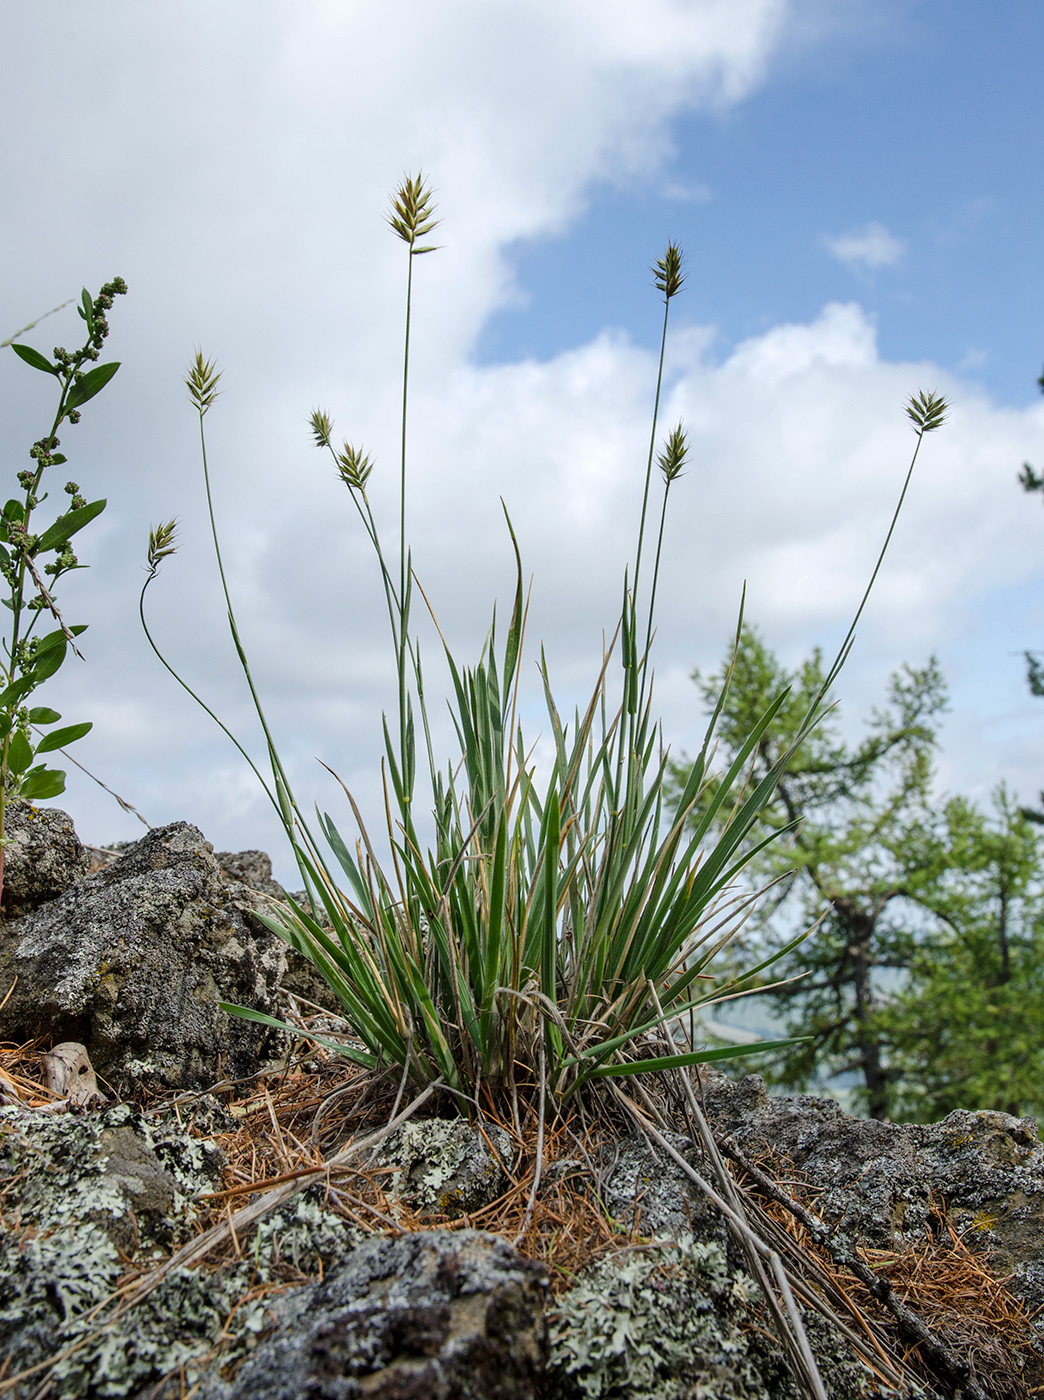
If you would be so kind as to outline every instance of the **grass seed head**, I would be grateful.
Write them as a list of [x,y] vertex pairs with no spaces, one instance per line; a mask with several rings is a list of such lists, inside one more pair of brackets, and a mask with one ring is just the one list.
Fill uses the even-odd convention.
[[340,477],[349,488],[365,496],[365,487],[373,466],[368,456],[345,441],[341,452],[336,454]]
[[655,284],[667,302],[679,292],[686,277],[682,270],[683,255],[677,243],[669,242],[663,257],[657,261],[653,268]]
[[173,519],[156,527],[150,531],[147,557],[147,561],[150,577],[154,577],[162,560],[174,554],[177,548],[176,534],[177,530],[177,521]]
[[923,434],[933,431],[942,425],[950,406],[942,395],[938,395],[932,390],[926,394],[923,390],[911,397],[905,411],[913,423],[916,432]]
[[331,444],[331,437],[333,426],[332,421],[326,412],[317,408],[313,410],[310,419],[310,426],[315,439],[316,446],[322,448],[329,448]]
[[664,449],[658,456],[657,461],[668,487],[682,472],[688,450],[687,438],[680,421],[669,436]]
[[414,177],[407,177],[394,196],[391,210],[387,216],[387,222],[398,237],[408,244],[412,256],[437,250],[434,246],[418,246],[418,241],[435,229],[440,221],[434,218],[435,209],[430,189],[425,188],[423,172]]
[[191,401],[201,417],[206,413],[220,392],[217,387],[222,372],[216,370],[213,361],[205,361],[201,351],[197,348],[194,360],[185,379]]

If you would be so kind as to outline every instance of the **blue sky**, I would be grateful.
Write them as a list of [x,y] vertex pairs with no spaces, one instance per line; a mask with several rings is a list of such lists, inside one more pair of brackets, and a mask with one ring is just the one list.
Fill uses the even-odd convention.
[[[716,327],[715,356],[780,322],[808,320],[827,302],[855,300],[875,316],[880,353],[888,359],[927,360],[979,380],[999,402],[1021,406],[1033,398],[1044,357],[1044,165],[1039,137],[1044,125],[1044,7],[1034,0],[880,0],[873,6],[823,7],[815,23],[810,12],[776,54],[764,83],[743,102],[720,112],[681,113],[671,125],[672,158],[652,178],[597,182],[583,214],[562,233],[520,243],[509,250],[525,305],[502,310],[485,325],[477,348],[480,362],[494,363],[528,355],[544,358],[592,337],[610,317],[640,343],[651,344],[659,329],[640,271],[667,234],[681,242],[689,260],[690,282],[681,314]],[[844,262],[827,241],[877,224],[900,244],[894,263]]]
[[[380,810],[379,716],[394,694],[379,586],[342,487],[309,443],[308,413],[319,402],[376,463],[371,494],[381,521],[394,521],[403,264],[382,214],[403,171],[425,170],[438,191],[441,251],[417,265],[409,507],[417,567],[461,656],[471,658],[513,579],[498,500],[508,501],[534,586],[530,637],[545,640],[565,706],[584,697],[615,616],[641,494],[661,311],[647,269],[670,237],[683,243],[690,276],[673,329],[663,424],[685,419],[693,463],[671,499],[656,656],[658,701],[670,743],[691,749],[704,725],[690,671],[718,664],[746,582],[749,614],[789,665],[843,637],[882,538],[913,443],[902,404],[918,388],[938,388],[954,401],[950,424],[930,440],[839,693],[853,726],[879,701],[891,670],[936,652],[954,691],[938,784],[984,801],[1001,778],[1030,799],[1044,783],[1044,706],[1026,693],[1020,651],[1044,641],[1044,514],[1014,481],[1024,458],[1044,465],[1041,114],[1044,7],[1034,0],[439,0],[150,0],[54,0],[32,7],[0,1],[0,98],[11,136],[0,151],[1,339],[49,307],[120,272],[131,291],[113,310],[110,352],[123,368],[70,436],[70,475],[110,504],[77,551],[90,568],[62,582],[66,615],[89,624],[85,657],[51,682],[48,704],[95,725],[76,755],[155,823],[191,819],[219,849],[269,848],[285,872],[279,833],[240,758],[158,667],[141,637],[135,611],[149,526],[178,515],[184,543],[150,593],[156,632],[172,658],[246,740],[256,734],[227,634],[205,528],[196,437],[181,378],[196,344],[224,368],[223,393],[208,420],[217,505],[241,628],[303,806],[338,803],[317,757],[342,774],[365,811]],[[0,364],[0,439],[12,476],[45,426],[47,385],[9,354]],[[63,802],[93,843],[135,835],[141,827],[75,772]],[[69,310],[25,337],[44,351],[77,333]],[[539,732],[540,690],[530,656],[528,709]]]

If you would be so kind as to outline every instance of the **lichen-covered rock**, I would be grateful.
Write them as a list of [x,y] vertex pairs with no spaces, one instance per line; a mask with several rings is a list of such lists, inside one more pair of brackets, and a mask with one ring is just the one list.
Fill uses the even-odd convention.
[[[250,927],[261,930],[265,927],[256,917],[258,912],[271,913],[271,899],[282,900],[287,896],[282,886],[272,878],[271,860],[267,853],[259,850],[248,850],[240,852],[218,852],[214,857],[227,881],[228,895],[244,914]],[[335,1013],[342,1009],[337,997],[308,958],[287,945],[285,952],[287,966],[281,981],[281,990],[303,999],[307,1003]],[[307,906],[307,896],[303,890],[292,895],[296,902]],[[320,923],[327,924],[325,914],[320,910]]]
[[0,927],[0,980],[6,988],[18,978],[4,1011],[4,1038],[71,1040],[84,1044],[99,1078],[121,1094],[143,1082],[155,1088],[195,1088],[255,1072],[263,1055],[276,1043],[275,1032],[220,1011],[221,1000],[277,1015],[277,988],[286,966],[283,942],[266,930],[250,927],[228,893],[209,844],[194,826],[178,823],[152,831],[111,864],[24,917]]
[[[613,1255],[586,1270],[576,1285],[556,1301],[550,1319],[552,1400],[739,1400],[800,1400],[800,1394],[778,1347],[767,1339],[752,1308],[759,1294],[747,1276],[730,1265],[722,1248],[684,1235],[678,1241]],[[869,1400],[880,1393],[827,1326],[808,1318],[810,1339],[831,1400]]]
[[273,878],[271,860],[266,852],[252,849],[239,852],[215,852],[215,860],[219,868],[229,881],[242,886],[247,890],[260,893],[281,900],[285,894],[282,888]]
[[[17,1222],[17,1229],[0,1232],[0,1357],[10,1355],[10,1373],[34,1366],[89,1329],[84,1317],[111,1294],[127,1261],[139,1256],[145,1260],[191,1237],[198,1194],[214,1187],[221,1154],[172,1126],[154,1123],[127,1104],[90,1114],[46,1114],[12,1107],[0,1109],[0,1177],[5,1180],[4,1216]],[[103,1362],[99,1348],[70,1358],[55,1376],[60,1396],[127,1395],[117,1382],[119,1375],[150,1375],[149,1368],[130,1361],[126,1335],[109,1360]],[[192,1352],[191,1342],[179,1335],[176,1350],[178,1362]],[[126,1327],[148,1336],[144,1318],[130,1317]],[[216,1317],[215,1338],[224,1318]],[[170,1285],[184,1294],[184,1283]]]
[[[676,1239],[685,1236],[704,1243],[713,1242],[723,1250],[728,1249],[729,1233],[724,1218],[674,1161],[640,1134],[631,1134],[603,1152],[605,1170],[601,1198],[609,1213],[627,1229],[635,1228],[645,1236]],[[673,1133],[666,1135],[672,1146],[697,1170],[705,1174],[699,1152],[687,1138]]]
[[754,1400],[765,1395],[763,1379],[750,1360],[740,1320],[756,1292],[744,1275],[730,1276],[722,1249],[684,1237],[675,1244],[611,1257],[586,1270],[580,1281],[557,1301],[551,1320],[553,1395],[564,1400],[627,1396],[629,1400],[680,1400],[693,1394],[720,1396],[724,1400]]
[[313,1276],[346,1255],[364,1238],[363,1232],[323,1207],[323,1187],[310,1188],[263,1219],[242,1262],[216,1270],[173,1270],[143,1302],[106,1324],[108,1313],[93,1313],[110,1298],[128,1262],[145,1269],[195,1234],[200,1196],[217,1187],[221,1155],[211,1142],[123,1104],[94,1113],[50,1115],[18,1108],[0,1109],[0,1178],[5,1181],[4,1215],[18,1227],[0,1231],[0,1362],[9,1357],[7,1375],[16,1374],[72,1348],[52,1371],[52,1396],[67,1400],[150,1395],[169,1372],[177,1373],[171,1396],[178,1396],[208,1368],[216,1349],[226,1362],[244,1357],[270,1322],[264,1301],[249,1296],[256,1285]]
[[77,837],[72,820],[65,812],[55,808],[39,807],[25,800],[17,800],[8,806],[5,817],[4,873],[2,907],[3,916],[10,919],[19,917],[54,899],[86,875],[90,868],[90,856]]
[[810,1096],[770,1097],[759,1076],[751,1076],[739,1082],[717,1081],[707,1093],[708,1111],[721,1137],[733,1135],[746,1153],[786,1158],[815,1191],[817,1209],[836,1230],[861,1244],[883,1248],[921,1238],[932,1225],[932,1200],[944,1203],[949,1220],[970,1247],[989,1247],[995,1267],[1016,1273],[1010,1288],[1034,1304],[1044,1304],[1044,1152],[1035,1121],[990,1111],[955,1111],[936,1125],[892,1124],[849,1117],[835,1102]]
[[494,1124],[484,1124],[482,1131],[461,1119],[409,1121],[396,1131],[380,1148],[379,1161],[398,1167],[391,1194],[423,1215],[439,1215],[453,1220],[488,1205],[506,1189],[508,1182],[505,1167],[510,1166],[513,1148],[509,1133]]
[[191,1236],[197,1195],[215,1189],[223,1158],[214,1143],[190,1135],[173,1125],[152,1119],[127,1103],[92,1112],[52,1114],[14,1107],[0,1108],[0,1179],[5,1180],[4,1213],[35,1232],[48,1233],[86,1223],[97,1226],[126,1257],[153,1246],[174,1247]]
[[543,1268],[518,1256],[502,1239],[480,1232],[435,1230],[390,1239],[372,1239],[359,1247],[321,1283],[282,1296],[271,1305],[282,1323],[274,1337],[259,1346],[230,1385],[214,1381],[201,1392],[206,1400],[429,1400],[534,1400],[541,1395],[546,1356],[544,1303],[547,1281]]

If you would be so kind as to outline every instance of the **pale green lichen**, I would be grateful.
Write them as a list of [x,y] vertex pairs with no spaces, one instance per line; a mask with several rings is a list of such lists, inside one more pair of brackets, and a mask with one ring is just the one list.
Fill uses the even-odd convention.
[[[366,1233],[323,1208],[324,1187],[311,1187],[263,1220],[241,1262],[215,1271],[175,1269],[143,1301],[108,1326],[105,1312],[95,1315],[93,1310],[110,1298],[124,1266],[106,1231],[97,1223],[78,1219],[60,1203],[46,1215],[46,1228],[0,1234],[0,1356],[10,1354],[10,1372],[16,1374],[81,1341],[52,1371],[53,1400],[113,1400],[134,1395],[182,1367],[189,1386],[207,1372],[219,1357],[223,1366],[246,1357],[271,1321],[265,1296],[245,1296],[262,1286],[315,1276],[339,1260],[363,1239]],[[52,1171],[36,1171],[26,1179],[53,1180]],[[94,1206],[100,1197],[87,1195]]]
[[[550,1320],[550,1400],[800,1400],[801,1393],[758,1308],[759,1290],[734,1266],[718,1245],[684,1236],[677,1240],[620,1253],[586,1269],[575,1286],[559,1299]],[[827,1323],[810,1312],[804,1322],[830,1400],[880,1400],[881,1392],[838,1335]]]
[[288,1267],[305,1276],[314,1277],[368,1237],[367,1232],[325,1209],[322,1200],[324,1187],[316,1186],[308,1189],[285,1206],[269,1214],[259,1222],[249,1252],[257,1282],[268,1282],[277,1277],[280,1268]]
[[764,1373],[749,1353],[746,1335],[739,1324],[756,1291],[744,1274],[730,1273],[723,1251],[713,1243],[696,1243],[688,1235],[673,1243],[615,1256],[592,1267],[559,1301],[551,1320],[552,1394],[559,1400],[742,1400],[762,1400],[766,1394]]
[[[487,1125],[484,1134],[463,1120],[432,1120],[404,1124],[381,1149],[382,1162],[400,1167],[392,1194],[423,1214],[457,1218],[490,1203],[505,1189],[508,1182],[501,1162],[510,1163],[512,1148],[509,1134],[494,1125]],[[492,1151],[486,1137],[493,1143]]]

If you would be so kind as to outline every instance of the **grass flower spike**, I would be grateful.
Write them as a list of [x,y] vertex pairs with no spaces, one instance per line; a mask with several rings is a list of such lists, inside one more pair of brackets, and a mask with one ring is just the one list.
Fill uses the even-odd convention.
[[150,581],[155,576],[162,561],[176,553],[177,549],[176,537],[177,522],[173,519],[156,527],[150,531],[147,554],[147,567]]
[[687,437],[680,422],[670,435],[664,449],[657,457],[657,463],[661,470],[666,486],[672,484],[681,474],[688,453]]
[[919,435],[934,431],[942,425],[949,409],[947,401],[933,391],[927,393],[921,391],[911,398],[905,410]]
[[205,361],[201,351],[197,349],[194,359],[185,380],[191,401],[201,416],[207,412],[220,392],[217,385],[221,377],[221,372],[215,370],[214,361]]
[[435,218],[431,191],[425,188],[423,173],[406,178],[395,194],[387,221],[394,232],[409,246],[411,255],[419,255],[438,250],[435,246],[418,246],[418,240],[422,239],[435,229],[440,221]]
[[655,285],[667,302],[678,294],[686,278],[682,270],[683,262],[683,255],[677,244],[669,242],[663,257],[656,262],[653,267]]

